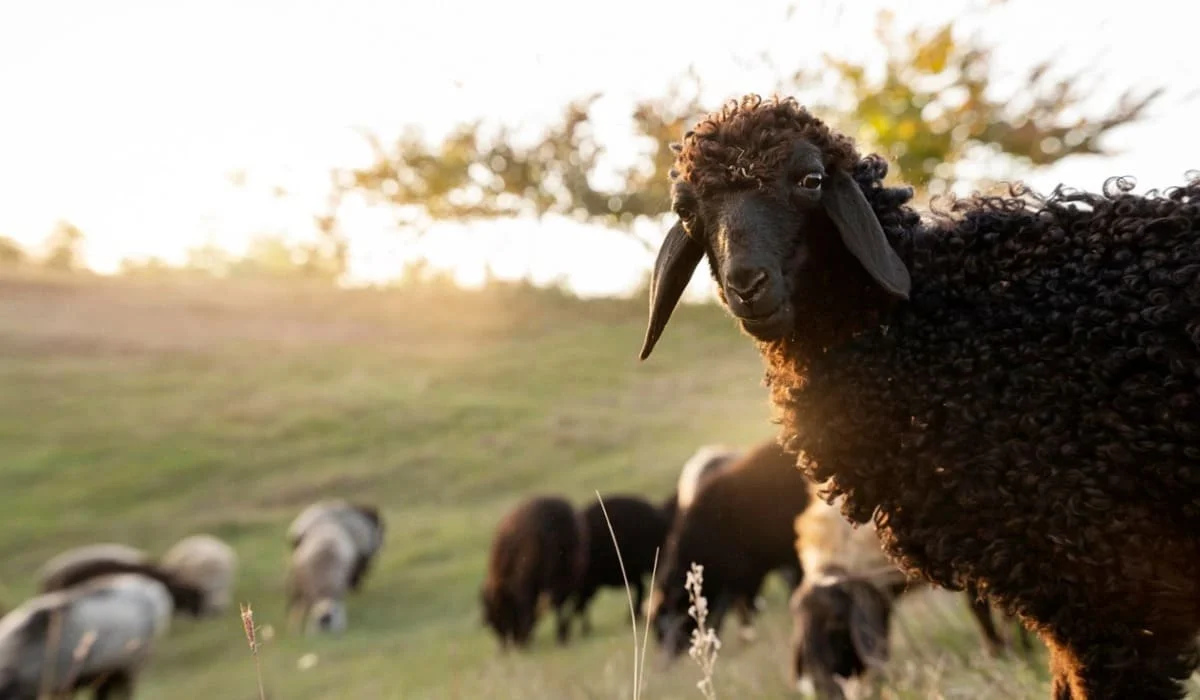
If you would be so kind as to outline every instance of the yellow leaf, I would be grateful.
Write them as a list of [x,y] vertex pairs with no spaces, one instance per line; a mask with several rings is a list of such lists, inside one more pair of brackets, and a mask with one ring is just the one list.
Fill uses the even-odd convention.
[[917,49],[913,62],[914,67],[924,72],[932,74],[940,73],[945,70],[950,54],[954,47],[954,42],[949,24]]

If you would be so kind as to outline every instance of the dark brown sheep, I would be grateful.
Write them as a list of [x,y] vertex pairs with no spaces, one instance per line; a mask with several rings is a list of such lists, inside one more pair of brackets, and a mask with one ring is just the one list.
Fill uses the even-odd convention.
[[719,633],[725,614],[740,601],[746,602],[748,616],[764,580],[771,571],[783,569],[793,572],[789,585],[797,585],[801,577],[794,544],[793,522],[808,502],[807,482],[795,468],[795,455],[787,454],[772,440],[755,447],[699,489],[690,507],[680,513],[670,532],[651,604],[655,634],[669,655],[677,655],[687,648],[695,622],[687,614],[689,602],[684,585],[691,563],[703,565],[704,595],[708,602],[710,626]]
[[[668,531],[668,522],[662,510],[642,498],[626,495],[603,496],[603,510],[599,501],[593,502],[579,514],[580,526],[587,544],[586,564],[574,596],[575,614],[581,618],[582,629],[585,634],[590,633],[591,626],[587,610],[592,599],[600,588],[609,587],[624,590],[626,576],[633,595],[636,614],[640,617],[643,611],[645,592],[645,580],[651,573],[657,557],[661,558],[661,551]],[[620,559],[613,543],[614,532],[620,548]],[[621,566],[622,562],[626,571],[623,576]]]
[[501,520],[496,529],[490,552],[486,576],[480,595],[485,623],[494,630],[503,650],[511,643],[520,649],[528,646],[537,617],[541,595],[548,595],[557,618],[557,639],[560,644],[568,642],[570,617],[566,608],[568,600],[576,588],[586,562],[586,543],[572,506],[566,499],[553,496],[537,496],[524,501]]
[[1200,178],[1167,190],[1134,195],[1128,182],[1114,178],[1099,194],[1058,188],[1046,198],[1014,186],[1006,196],[971,196],[925,222],[909,205],[912,188],[886,186],[887,163],[877,156],[860,156],[853,142],[792,101],[748,96],[707,117],[682,139],[674,173],[674,209],[680,218],[661,248],[651,285],[651,317],[641,356],[649,356],[695,267],[706,257],[722,301],[760,348],[785,447],[810,458],[802,467],[814,482],[830,482],[832,496],[844,496],[843,515],[858,523],[875,519],[886,551],[903,569],[949,589],[977,591],[1030,623],[1049,646],[1055,698],[1177,700],[1200,659],[1200,286]]

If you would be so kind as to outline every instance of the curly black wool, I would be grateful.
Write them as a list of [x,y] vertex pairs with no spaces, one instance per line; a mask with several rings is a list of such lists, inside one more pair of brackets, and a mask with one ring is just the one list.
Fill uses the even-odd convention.
[[[828,496],[845,495],[843,514],[857,523],[874,518],[886,550],[902,568],[952,590],[971,586],[1034,626],[1051,649],[1054,698],[1184,698],[1181,682],[1197,667],[1200,626],[1200,179],[1162,191],[1136,195],[1124,180],[1113,179],[1098,193],[1058,189],[1044,198],[1014,187],[1005,196],[974,196],[924,221],[909,205],[911,190],[883,185],[888,166],[879,156],[852,154],[852,173],[913,279],[909,300],[893,300],[868,290],[872,282],[843,255],[828,264],[839,271],[794,282],[795,333],[780,340],[756,341],[767,363],[766,377],[786,450],[804,454],[799,467],[814,481],[828,480]],[[788,139],[837,146],[826,167],[843,167],[848,141],[793,102],[747,99],[710,116],[681,143],[676,175],[704,194],[745,186],[728,179],[740,171],[770,182],[777,152]],[[757,170],[730,165],[753,160],[761,143],[765,161]],[[837,237],[814,226],[802,235]]]

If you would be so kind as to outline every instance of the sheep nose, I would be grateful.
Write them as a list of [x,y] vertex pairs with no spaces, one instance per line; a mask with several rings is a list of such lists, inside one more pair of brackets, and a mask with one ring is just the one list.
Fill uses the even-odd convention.
[[743,268],[735,268],[727,275],[726,284],[727,290],[733,294],[744,304],[750,304],[760,297],[767,289],[768,275],[765,269],[759,268]]

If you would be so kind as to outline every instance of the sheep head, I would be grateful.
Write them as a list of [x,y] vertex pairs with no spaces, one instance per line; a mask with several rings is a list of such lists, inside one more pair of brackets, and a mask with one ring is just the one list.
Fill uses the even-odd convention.
[[679,217],[659,251],[651,281],[650,318],[640,357],[649,357],[701,258],[706,257],[721,300],[747,333],[762,342],[778,341],[805,331],[805,317],[830,304],[838,304],[843,292],[868,287],[893,299],[907,299],[911,285],[908,269],[888,241],[880,222],[851,172],[860,159],[851,139],[835,132],[791,99],[766,101],[752,94],[706,117],[674,147],[678,154],[671,174],[674,213]]

